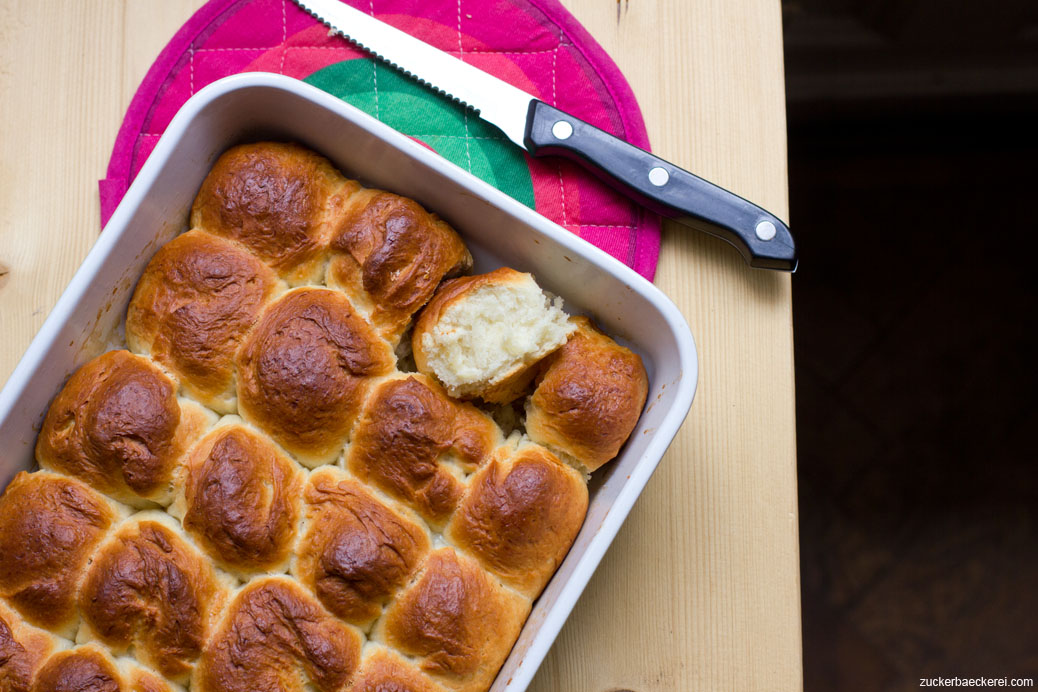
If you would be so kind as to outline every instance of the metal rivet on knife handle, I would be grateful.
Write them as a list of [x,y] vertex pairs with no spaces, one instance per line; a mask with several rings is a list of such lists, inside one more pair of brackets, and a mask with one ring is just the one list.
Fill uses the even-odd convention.
[[657,166],[651,169],[648,173],[648,177],[650,182],[657,187],[661,187],[667,183],[670,177],[668,172],[662,167]]
[[552,127],[552,133],[555,138],[561,140],[568,139],[573,133],[573,127],[568,121],[561,120],[554,123]]
[[776,236],[777,230],[775,226],[772,222],[765,220],[757,224],[755,230],[756,236],[763,241],[770,241]]

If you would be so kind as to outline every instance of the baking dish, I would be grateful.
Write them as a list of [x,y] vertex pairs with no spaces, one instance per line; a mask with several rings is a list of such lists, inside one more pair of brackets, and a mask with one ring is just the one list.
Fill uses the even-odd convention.
[[642,355],[650,380],[647,408],[619,457],[593,476],[587,518],[570,552],[537,602],[492,689],[496,692],[525,690],[595,569],[686,416],[696,390],[698,363],[693,337],[677,308],[653,285],[615,259],[403,135],[331,95],[294,79],[265,73],[247,73],[222,79],[196,94],[175,117],[0,394],[0,488],[20,470],[32,468],[35,439],[49,402],[75,368],[107,349],[122,345],[122,321],[135,283],[155,250],[185,228],[189,209],[201,183],[219,154],[237,142],[262,138],[295,140],[328,156],[347,175],[412,198],[446,219],[465,238],[475,259],[475,273],[506,265],[534,273],[542,287],[565,298],[568,310],[591,315],[605,330]]

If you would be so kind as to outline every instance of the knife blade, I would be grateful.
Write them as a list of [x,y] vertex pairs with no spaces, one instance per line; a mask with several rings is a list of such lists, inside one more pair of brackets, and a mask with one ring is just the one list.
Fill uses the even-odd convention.
[[795,271],[797,264],[796,244],[787,225],[771,213],[741,197],[587,123],[486,72],[338,0],[294,0],[302,9],[370,54],[438,92],[473,110],[478,116],[500,129],[508,139],[535,157],[560,156],[575,161],[641,205],[685,225],[714,235],[734,245],[752,267]]

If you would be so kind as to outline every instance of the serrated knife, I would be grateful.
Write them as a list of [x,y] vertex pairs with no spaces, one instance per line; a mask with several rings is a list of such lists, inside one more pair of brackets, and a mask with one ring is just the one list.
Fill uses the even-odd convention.
[[500,129],[508,139],[535,157],[558,155],[574,160],[635,201],[660,214],[724,239],[736,247],[752,267],[792,271],[798,266],[795,243],[789,228],[773,214],[730,192],[552,106],[518,88],[338,0],[294,0],[304,10],[369,53],[477,113],[483,119]]

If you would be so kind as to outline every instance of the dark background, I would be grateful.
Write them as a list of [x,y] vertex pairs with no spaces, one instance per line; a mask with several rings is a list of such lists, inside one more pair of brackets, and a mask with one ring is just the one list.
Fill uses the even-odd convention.
[[921,677],[1038,677],[1038,460],[1036,258],[1038,229],[1038,0],[784,0],[791,223],[801,249],[800,267],[793,280],[796,365],[805,690],[918,690]]

